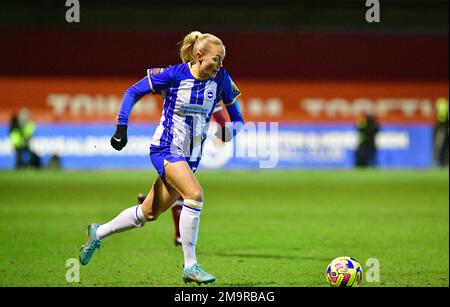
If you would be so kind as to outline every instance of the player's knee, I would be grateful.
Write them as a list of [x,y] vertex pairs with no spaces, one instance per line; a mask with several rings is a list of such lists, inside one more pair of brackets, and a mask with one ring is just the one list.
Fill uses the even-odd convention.
[[157,220],[159,216],[158,214],[152,214],[148,213],[150,214],[144,214],[148,222],[149,220],[149,222]]
[[160,215],[156,212],[151,211],[153,210],[145,210],[143,207],[143,213],[148,222],[152,221],[156,221],[159,216]]
[[201,187],[200,188],[194,189],[188,193],[188,195],[184,198],[187,199],[191,199],[196,201],[203,202],[203,191]]

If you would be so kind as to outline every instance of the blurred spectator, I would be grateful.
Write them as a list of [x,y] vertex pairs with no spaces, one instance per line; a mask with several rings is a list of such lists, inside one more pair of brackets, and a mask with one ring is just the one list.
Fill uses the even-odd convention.
[[358,145],[357,149],[355,153],[355,161],[357,167],[376,167],[376,156],[377,152],[376,141],[376,136],[379,131],[379,125],[376,119],[373,115],[366,115],[357,121],[358,137]]
[[62,168],[61,164],[61,160],[59,156],[56,154],[52,154],[48,162],[47,167],[49,169],[58,170]]
[[35,130],[35,126],[34,122],[30,120],[29,115],[28,109],[22,108],[18,114],[13,115],[10,125],[10,133],[9,135],[11,143],[14,148],[16,157],[15,164],[15,168],[18,169],[26,167],[30,167],[39,168],[41,163],[39,156],[30,149],[30,141],[33,135]]
[[449,159],[449,106],[448,99],[444,97],[440,97],[436,102],[436,122],[434,132],[434,160],[436,164],[442,167],[448,165]]

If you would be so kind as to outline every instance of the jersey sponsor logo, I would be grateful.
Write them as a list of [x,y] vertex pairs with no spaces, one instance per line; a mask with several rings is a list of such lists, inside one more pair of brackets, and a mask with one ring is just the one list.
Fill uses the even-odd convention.
[[155,76],[162,73],[164,70],[164,68],[152,68],[150,71],[153,76]]
[[176,106],[176,113],[177,109],[182,112],[186,115],[191,115],[198,114],[205,115],[205,117],[208,113],[208,108],[201,105],[185,104],[180,106],[177,108]]

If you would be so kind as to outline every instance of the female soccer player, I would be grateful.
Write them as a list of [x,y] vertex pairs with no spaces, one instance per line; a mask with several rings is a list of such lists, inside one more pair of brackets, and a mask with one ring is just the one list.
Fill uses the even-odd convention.
[[164,99],[163,110],[159,124],[154,134],[150,148],[150,158],[159,175],[156,179],[142,205],[134,206],[124,210],[116,218],[105,224],[89,224],[88,229],[88,240],[80,251],[80,261],[84,266],[88,263],[103,239],[112,234],[143,226],[147,221],[154,221],[164,212],[181,196],[183,200],[183,208],[180,218],[180,231],[184,260],[183,281],[188,282],[207,283],[214,282],[216,278],[203,270],[197,262],[196,249],[200,216],[203,205],[203,189],[194,174],[200,162],[203,142],[206,135],[206,128],[215,106],[219,101],[223,101],[230,116],[233,126],[221,130],[218,135],[227,142],[238,132],[243,123],[237,100],[240,92],[223,66],[225,48],[221,40],[212,34],[204,34],[194,31],[185,36],[180,51],[180,57],[184,63],[162,69],[147,69],[147,76],[128,89],[125,93],[119,114],[116,131],[111,140],[111,145],[117,150],[124,148],[127,142],[127,128],[129,116],[134,103],[147,93],[161,93]]

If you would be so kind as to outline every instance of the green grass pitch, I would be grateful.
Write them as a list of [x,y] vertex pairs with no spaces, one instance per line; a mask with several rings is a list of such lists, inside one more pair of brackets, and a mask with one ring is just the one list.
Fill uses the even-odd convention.
[[[201,219],[197,253],[199,261],[205,269],[217,277],[217,282],[211,286],[281,287],[286,286],[326,286],[325,271],[328,264],[334,257],[346,255],[354,257],[362,264],[365,273],[374,268],[365,263],[370,258],[376,258],[380,265],[378,282],[363,281],[364,287],[395,286],[449,286],[449,178],[447,170],[387,170],[299,171],[199,171],[197,175],[205,191],[205,204]],[[173,244],[173,227],[170,210],[158,219],[142,228],[111,236],[102,242],[102,246],[88,265],[80,267],[80,283],[67,283],[66,274],[71,267],[65,265],[69,258],[77,259],[79,247],[86,241],[85,225],[92,222],[105,223],[126,208],[136,204],[136,195],[140,192],[147,192],[156,175],[153,171],[31,171],[15,172],[0,172],[0,286],[184,286],[182,279],[182,250]]]

